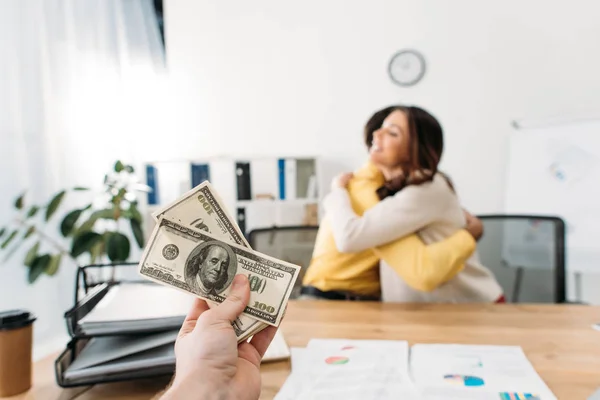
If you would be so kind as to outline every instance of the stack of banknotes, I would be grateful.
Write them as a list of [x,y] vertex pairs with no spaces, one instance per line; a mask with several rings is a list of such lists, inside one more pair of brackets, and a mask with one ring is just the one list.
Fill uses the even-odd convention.
[[235,274],[247,275],[250,285],[250,300],[244,311],[232,324],[239,342],[246,340],[270,325],[279,326],[301,267],[257,252],[252,249],[212,185],[206,180],[177,200],[152,214],[157,223],[146,245],[138,269],[139,273],[147,279],[191,294],[207,301],[211,307],[221,303],[228,295]]

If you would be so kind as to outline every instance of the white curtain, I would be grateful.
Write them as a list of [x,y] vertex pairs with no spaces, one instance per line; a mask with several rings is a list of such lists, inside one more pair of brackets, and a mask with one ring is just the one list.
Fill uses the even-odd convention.
[[[140,144],[157,136],[165,118],[164,108],[166,80],[164,50],[151,0],[2,0],[0,7],[0,227],[12,214],[12,203],[18,194],[26,189],[30,201],[43,202],[60,189],[76,185],[101,186],[103,175],[117,158],[134,164],[138,161]],[[63,312],[72,305],[74,278],[74,268],[65,268],[54,278],[44,277],[32,287],[27,284],[26,268],[21,265],[22,255],[17,254],[6,264],[0,258],[0,310],[24,307],[35,312],[39,318],[34,328],[37,348],[53,347],[49,340],[63,344],[64,332]]]

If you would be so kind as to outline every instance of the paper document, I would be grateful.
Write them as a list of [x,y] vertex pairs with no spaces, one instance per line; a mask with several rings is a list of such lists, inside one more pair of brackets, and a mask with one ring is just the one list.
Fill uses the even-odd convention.
[[406,399],[433,400],[511,400],[517,399],[540,400],[557,400],[535,371],[520,347],[504,346],[486,346],[418,344],[409,349],[407,342],[328,339],[310,340],[306,348],[291,348],[292,372],[275,398],[279,400],[306,399],[365,399],[369,400]]
[[185,316],[188,312],[194,299],[190,296],[160,285],[145,283],[124,283],[112,287],[92,311],[80,320],[80,324],[122,321],[130,321],[156,319]]
[[408,353],[408,343],[403,341],[383,341],[318,339],[310,341],[306,349],[294,355],[300,354],[300,360],[292,359],[292,373],[275,398],[279,400],[304,399],[333,399],[342,398],[346,400],[357,399],[365,400],[388,399],[419,399],[418,394],[410,380],[407,369]]
[[460,345],[436,345],[416,344],[411,348],[410,370],[416,385],[422,392],[426,398],[463,399],[513,399],[513,395],[519,393],[529,400],[557,400],[530,363],[520,347],[508,346]]
[[298,347],[292,347],[291,349],[290,347],[291,368],[292,372],[297,371],[300,369],[304,368],[303,363],[306,358],[305,356],[306,348]]
[[278,330],[263,357],[262,362],[277,361],[286,359],[290,357],[290,350],[284,339],[282,332]]

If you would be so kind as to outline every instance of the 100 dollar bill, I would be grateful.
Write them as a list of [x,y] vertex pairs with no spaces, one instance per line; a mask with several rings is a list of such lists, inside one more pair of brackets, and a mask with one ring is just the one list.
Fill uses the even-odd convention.
[[155,211],[152,215],[157,221],[162,217],[166,217],[185,226],[189,226],[195,229],[207,232],[215,236],[228,239],[232,242],[242,246],[250,248],[249,244],[232,217],[227,211],[222,200],[209,182],[205,181],[186,193],[177,200],[159,210]]
[[[187,226],[207,232],[220,239],[234,243],[250,248],[249,244],[232,217],[227,211],[222,200],[210,182],[204,181],[173,202],[154,212],[152,216],[157,220],[163,217]],[[241,314],[232,324],[237,337],[242,340],[267,326],[261,322]]]
[[185,226],[160,216],[158,222],[148,242],[138,268],[138,272],[148,279],[195,295],[206,300],[218,303],[223,302],[229,293],[233,279],[236,274],[243,274],[248,276],[250,283],[250,301],[242,313],[270,325],[278,326],[284,313],[287,302],[299,273],[300,267],[262,254],[232,243],[226,242],[208,233]]

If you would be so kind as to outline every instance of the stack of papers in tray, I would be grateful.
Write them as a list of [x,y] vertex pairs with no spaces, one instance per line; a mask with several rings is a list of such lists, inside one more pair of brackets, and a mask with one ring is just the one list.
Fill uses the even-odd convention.
[[174,345],[178,332],[178,330],[146,335],[116,336],[96,337],[89,340],[72,363],[65,370],[63,376],[64,383],[73,384],[90,380],[104,380],[114,376],[126,376],[133,373],[151,369],[157,371],[172,372],[175,364]]
[[108,292],[92,310],[78,322],[81,332],[89,336],[118,334],[124,332],[173,329],[180,327],[195,297],[160,285],[141,283],[123,283],[109,288]]

